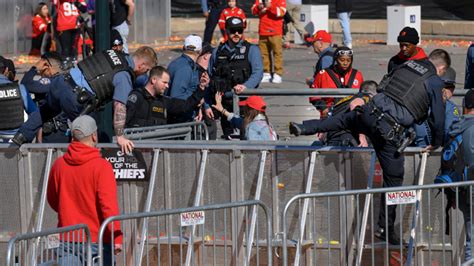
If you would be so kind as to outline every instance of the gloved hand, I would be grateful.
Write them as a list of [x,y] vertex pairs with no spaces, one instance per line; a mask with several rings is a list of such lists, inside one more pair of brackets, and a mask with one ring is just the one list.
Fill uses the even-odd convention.
[[305,129],[303,125],[304,124],[293,123],[295,122],[290,122],[289,124],[289,128],[290,134],[292,134],[296,136],[303,135],[305,135]]

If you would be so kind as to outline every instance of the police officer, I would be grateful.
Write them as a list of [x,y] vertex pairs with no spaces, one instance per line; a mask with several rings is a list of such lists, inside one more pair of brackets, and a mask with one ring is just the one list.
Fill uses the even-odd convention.
[[[382,80],[379,86],[379,93],[366,105],[359,109],[323,120],[316,120],[304,121],[303,124],[290,123],[290,133],[297,135],[304,134],[304,135],[335,130],[350,129],[354,134],[362,133],[368,136],[376,152],[383,171],[383,187],[389,187],[402,186],[404,171],[404,157],[402,150],[410,139],[406,137],[406,131],[415,123],[426,119],[430,108],[429,116],[433,143],[425,150],[430,150],[442,144],[445,116],[441,92],[444,85],[438,76],[442,76],[451,63],[449,55],[446,51],[437,48],[429,55],[429,60],[417,61],[408,61],[401,65]],[[396,206],[387,206],[388,211],[387,215],[388,225],[385,224],[385,198],[382,194],[378,222],[379,228],[375,231],[375,236],[397,246],[401,243],[394,227],[396,212]],[[389,239],[385,238],[387,230]]]
[[213,34],[214,30],[218,23],[221,12],[227,7],[227,1],[223,0],[201,0],[201,6],[203,15],[206,19],[205,26],[203,41],[208,43],[212,43]]
[[169,84],[170,76],[167,70],[161,66],[156,66],[151,69],[149,76],[149,80],[145,87],[132,91],[128,98],[127,107],[126,127],[142,127],[162,125],[167,124],[168,115],[178,115],[181,113],[186,113],[194,109],[198,106],[205,94],[205,90],[209,82],[208,76],[203,75],[200,81],[199,89],[194,92],[187,100],[183,100],[175,98],[171,98],[163,95]]
[[[61,77],[61,71],[62,58],[57,52],[48,52],[41,56],[40,60],[26,72],[21,81],[21,84],[23,84],[29,92],[34,94],[34,100],[39,107],[46,102],[46,94],[50,91],[52,80],[63,77]],[[68,135],[68,129],[67,116],[63,113],[62,113],[52,119],[44,122],[42,129],[38,132],[37,139],[38,142],[47,143],[67,143],[71,140]],[[38,74],[41,78],[37,80],[35,78]]]
[[[209,68],[211,72],[211,88],[213,92],[223,92],[225,95],[223,100],[223,104],[226,109],[232,111],[232,91],[239,94],[248,88],[257,88],[263,76],[263,66],[261,54],[259,48],[243,39],[244,23],[242,19],[238,17],[231,17],[226,20],[226,32],[229,37],[227,41],[218,46],[213,52],[210,62]],[[228,121],[223,117],[221,117],[221,124],[225,139],[232,134],[233,130]]]
[[27,91],[24,85],[15,82],[15,77],[16,73],[13,61],[0,56],[0,142],[10,142],[11,138],[17,131],[24,121],[24,113],[30,114],[36,111],[36,106]]
[[124,152],[130,152],[133,148],[133,143],[122,135],[125,126],[126,112],[126,104],[128,96],[132,89],[134,77],[145,73],[158,63],[155,51],[150,47],[143,46],[137,49],[134,54],[130,57],[113,50],[102,51],[79,62],[77,67],[72,68],[60,78],[55,79],[47,96],[46,103],[41,106],[39,111],[31,116],[14,137],[13,141],[19,145],[26,142],[31,142],[35,134],[44,122],[56,116],[62,111],[67,115],[68,119],[73,120],[81,114],[86,114],[94,111],[103,105],[113,100],[114,110],[114,129],[118,144]]

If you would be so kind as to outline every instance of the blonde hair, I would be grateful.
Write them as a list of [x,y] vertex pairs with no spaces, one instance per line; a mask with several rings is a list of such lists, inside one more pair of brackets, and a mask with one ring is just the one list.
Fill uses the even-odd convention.
[[139,58],[145,60],[145,61],[153,66],[157,65],[158,64],[158,60],[157,55],[154,49],[148,46],[141,46],[133,53],[133,57]]

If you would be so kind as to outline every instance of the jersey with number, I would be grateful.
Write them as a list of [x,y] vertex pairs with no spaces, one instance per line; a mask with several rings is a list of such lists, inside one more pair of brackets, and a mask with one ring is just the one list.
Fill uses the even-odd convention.
[[57,30],[62,31],[69,30],[77,28],[78,21],[77,19],[80,14],[78,9],[75,5],[74,2],[78,1],[81,4],[86,5],[85,0],[52,0],[54,5],[56,6],[57,14]]

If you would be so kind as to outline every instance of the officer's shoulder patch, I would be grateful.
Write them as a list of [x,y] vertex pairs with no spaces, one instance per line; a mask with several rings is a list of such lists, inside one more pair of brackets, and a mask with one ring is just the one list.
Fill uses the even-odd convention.
[[131,93],[128,98],[128,101],[132,103],[136,103],[137,99],[137,95],[133,93]]
[[39,82],[43,85],[47,85],[51,83],[51,80],[48,78],[43,78],[39,79]]
[[455,116],[459,116],[460,114],[458,108],[455,106],[453,109],[453,113]]
[[324,74],[325,72],[324,68],[323,70],[320,70],[319,74]]

